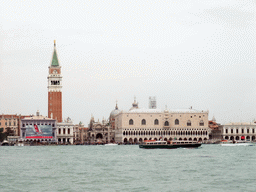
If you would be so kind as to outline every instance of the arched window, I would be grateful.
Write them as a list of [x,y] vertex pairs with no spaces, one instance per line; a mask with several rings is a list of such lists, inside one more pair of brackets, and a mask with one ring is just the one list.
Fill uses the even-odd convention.
[[177,118],[175,121],[175,125],[179,125],[179,120]]
[[158,125],[159,123],[158,119],[155,119],[154,121],[154,125]]
[[169,122],[167,121],[165,121],[164,126],[169,126]]
[[199,124],[199,126],[204,126],[204,123],[202,119]]
[[142,125],[146,125],[146,120],[144,118],[141,122]]
[[129,125],[133,125],[133,120],[131,118],[129,121]]
[[189,119],[187,122],[187,126],[191,126],[191,121]]

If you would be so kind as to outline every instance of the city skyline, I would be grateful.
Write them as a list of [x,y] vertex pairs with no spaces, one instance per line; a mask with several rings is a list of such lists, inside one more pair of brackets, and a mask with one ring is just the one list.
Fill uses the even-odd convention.
[[149,96],[156,96],[157,108],[164,110],[167,104],[167,109],[188,108],[192,105],[194,109],[203,110],[209,110],[209,120],[214,115],[218,123],[253,121],[256,117],[256,96],[255,33],[256,25],[254,12],[256,5],[250,1],[204,1],[200,0],[192,3],[188,1],[176,2],[135,2],[131,4],[127,2],[88,2],[78,1],[74,3],[70,1],[65,2],[59,1],[43,3],[5,1],[0,9],[0,72],[2,81],[0,87],[0,114],[21,114],[26,115],[35,114],[38,109],[41,114],[47,116],[47,77],[53,51],[53,40],[56,39],[58,58],[62,68],[63,82],[62,102],[63,118],[70,117],[76,124],[80,121],[87,125],[92,114],[96,120],[109,117],[110,112],[114,109],[117,101],[119,109],[126,111],[130,109],[135,95],[140,108],[148,108]]

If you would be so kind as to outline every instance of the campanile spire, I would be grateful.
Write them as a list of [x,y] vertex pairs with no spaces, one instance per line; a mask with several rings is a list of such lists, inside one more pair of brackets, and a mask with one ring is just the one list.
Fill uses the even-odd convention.
[[52,59],[49,67],[48,82],[48,117],[51,118],[56,119],[58,123],[59,122],[62,122],[62,82],[61,67],[59,64],[56,47],[56,40],[54,40],[54,49]]

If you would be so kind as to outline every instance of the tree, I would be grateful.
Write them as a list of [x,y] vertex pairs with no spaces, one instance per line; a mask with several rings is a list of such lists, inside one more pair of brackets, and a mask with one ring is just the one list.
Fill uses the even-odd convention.
[[3,141],[6,137],[6,133],[3,133],[3,128],[0,128],[0,142],[4,142]]
[[9,127],[7,127],[6,132],[5,132],[7,136],[14,136],[14,131]]

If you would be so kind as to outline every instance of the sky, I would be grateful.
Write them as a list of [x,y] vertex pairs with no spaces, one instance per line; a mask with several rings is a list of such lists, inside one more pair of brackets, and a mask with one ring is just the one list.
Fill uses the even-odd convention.
[[140,108],[148,108],[149,96],[155,96],[157,101],[157,109],[182,109],[192,107],[199,110],[209,110],[209,120],[214,116],[218,123],[241,122],[250,122],[256,120],[256,46],[256,2],[252,0],[182,0],[176,1],[172,0],[148,1],[143,0],[133,1],[118,0],[102,1],[97,0],[91,1],[77,0],[42,1],[2,0],[0,8],[0,114],[20,114],[24,115],[35,114],[38,109],[42,115],[47,116],[48,104],[47,77],[55,40],[63,77],[62,101],[63,118],[70,117],[74,123],[82,122],[87,125],[92,115],[97,120],[108,119],[110,113],[115,107],[117,100],[119,109],[125,111],[130,110],[135,96]]

